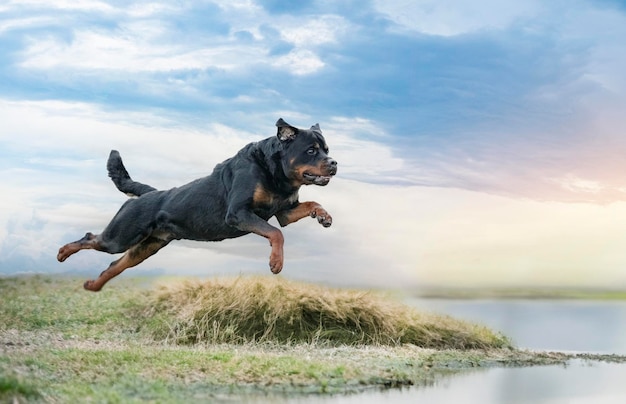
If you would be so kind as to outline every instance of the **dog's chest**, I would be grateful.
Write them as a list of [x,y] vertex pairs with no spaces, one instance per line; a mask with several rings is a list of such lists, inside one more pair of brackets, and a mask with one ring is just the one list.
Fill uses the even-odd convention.
[[280,211],[292,206],[298,199],[298,192],[288,195],[281,195],[266,188],[259,184],[255,189],[253,197],[253,209],[258,215],[267,219]]

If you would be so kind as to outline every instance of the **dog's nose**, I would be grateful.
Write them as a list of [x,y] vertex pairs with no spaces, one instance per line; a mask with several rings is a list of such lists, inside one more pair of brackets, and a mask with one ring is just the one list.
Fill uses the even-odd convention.
[[327,158],[326,163],[328,167],[329,171],[330,174],[332,175],[336,174],[337,170],[337,168],[338,162],[331,158]]

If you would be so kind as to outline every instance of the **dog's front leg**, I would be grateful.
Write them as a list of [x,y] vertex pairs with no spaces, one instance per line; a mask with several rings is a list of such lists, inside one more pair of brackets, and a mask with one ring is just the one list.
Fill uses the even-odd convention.
[[332,223],[332,217],[318,202],[303,202],[298,204],[290,209],[279,212],[275,215],[282,227],[308,216],[308,217],[317,218],[318,222],[325,227],[330,227]]
[[243,231],[250,232],[260,235],[268,239],[272,248],[269,263],[270,269],[274,274],[278,274],[283,268],[284,257],[283,252],[284,238],[282,232],[262,219],[254,213],[244,207],[239,209],[229,209],[226,218],[226,223],[231,226]]

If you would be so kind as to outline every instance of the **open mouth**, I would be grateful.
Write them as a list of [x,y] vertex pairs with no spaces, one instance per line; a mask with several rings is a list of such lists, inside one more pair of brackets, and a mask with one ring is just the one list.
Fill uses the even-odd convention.
[[319,185],[323,186],[328,184],[332,176],[333,175],[322,176],[324,175],[318,175],[312,174],[308,172],[304,172],[302,175],[304,180],[311,184]]

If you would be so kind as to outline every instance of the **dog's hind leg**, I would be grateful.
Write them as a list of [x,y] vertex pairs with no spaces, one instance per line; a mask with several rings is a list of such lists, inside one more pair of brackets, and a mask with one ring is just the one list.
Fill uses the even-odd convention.
[[87,249],[92,249],[113,254],[122,253],[137,245],[144,239],[152,235],[156,225],[153,218],[156,214],[156,204],[154,199],[144,195],[144,198],[132,199],[126,201],[108,225],[100,234],[96,235],[89,233],[79,240],[67,244],[60,248],[57,255],[58,261],[63,262],[69,257],[80,250]]
[[121,273],[126,269],[137,265],[149,257],[153,255],[169,243],[172,239],[165,239],[149,236],[136,245],[132,247],[119,259],[111,263],[107,269],[101,273],[97,279],[93,280],[89,280],[84,283],[84,289],[92,291],[99,291],[110,280]]
[[79,240],[69,243],[60,248],[58,253],[57,258],[59,262],[64,262],[68,257],[77,252],[84,249],[93,249],[102,251],[103,250],[99,240],[98,236],[95,235],[89,232],[84,237]]

